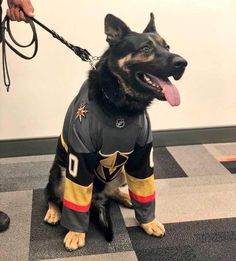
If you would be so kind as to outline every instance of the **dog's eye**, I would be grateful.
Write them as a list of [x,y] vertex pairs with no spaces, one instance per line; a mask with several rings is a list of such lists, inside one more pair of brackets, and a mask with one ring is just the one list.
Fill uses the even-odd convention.
[[165,46],[165,50],[166,48],[169,52],[170,48],[170,47],[167,43]]
[[149,45],[147,45],[143,46],[141,49],[140,47],[140,52],[147,54],[151,53],[153,49],[153,47]]

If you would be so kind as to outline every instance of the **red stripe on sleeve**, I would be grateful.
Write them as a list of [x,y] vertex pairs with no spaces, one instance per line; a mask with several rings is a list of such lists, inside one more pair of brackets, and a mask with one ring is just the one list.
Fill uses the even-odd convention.
[[131,198],[141,203],[148,203],[154,200],[155,198],[155,191],[152,195],[146,196],[140,196],[135,194],[131,191],[129,189],[129,194]]
[[89,211],[89,210],[91,203],[90,203],[86,206],[81,206],[73,203],[64,199],[63,201],[63,205],[70,209],[71,209],[78,212],[84,212],[84,213]]

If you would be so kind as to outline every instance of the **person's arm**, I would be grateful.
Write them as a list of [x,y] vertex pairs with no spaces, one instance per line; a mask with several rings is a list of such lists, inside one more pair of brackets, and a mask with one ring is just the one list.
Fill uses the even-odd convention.
[[8,7],[7,14],[11,20],[20,22],[21,21],[25,21],[25,17],[24,12],[29,16],[34,16],[34,9],[32,4],[30,0],[7,0],[8,4]]

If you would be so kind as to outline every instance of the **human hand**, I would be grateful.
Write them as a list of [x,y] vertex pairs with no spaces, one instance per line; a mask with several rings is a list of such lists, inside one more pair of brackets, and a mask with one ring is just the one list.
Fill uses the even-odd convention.
[[9,9],[7,10],[7,14],[8,16],[11,20],[20,22],[21,21],[25,21],[26,19],[24,13],[24,12],[29,16],[34,16],[34,9],[32,5],[30,0],[7,0]]

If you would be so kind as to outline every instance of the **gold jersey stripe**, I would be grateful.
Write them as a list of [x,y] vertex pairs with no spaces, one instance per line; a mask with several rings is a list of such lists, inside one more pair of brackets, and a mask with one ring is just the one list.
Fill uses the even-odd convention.
[[67,153],[68,151],[68,147],[64,140],[63,134],[62,132],[60,137],[62,145],[66,151]]
[[128,186],[130,191],[139,196],[143,196],[144,197],[152,195],[155,191],[154,182],[154,175],[144,179],[139,179],[131,176],[126,173],[127,180]]
[[86,206],[91,202],[93,185],[92,182],[89,186],[85,186],[79,185],[73,182],[67,178],[65,178],[65,182],[64,197],[65,200],[77,205],[84,206]]

